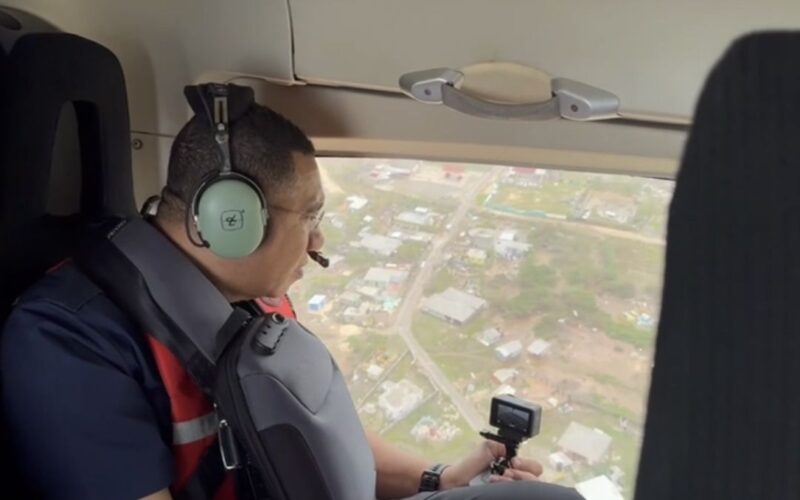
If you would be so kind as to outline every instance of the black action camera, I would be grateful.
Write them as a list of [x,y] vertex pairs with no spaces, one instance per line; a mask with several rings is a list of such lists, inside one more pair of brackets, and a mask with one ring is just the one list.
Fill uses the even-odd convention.
[[540,405],[509,395],[503,395],[492,398],[490,418],[490,425],[499,428],[501,433],[505,430],[506,433],[517,433],[524,439],[530,438],[538,434],[540,430],[542,409]]
[[521,442],[538,434],[541,426],[542,410],[540,405],[509,395],[503,395],[492,398],[490,417],[490,424],[499,429],[497,434],[486,431],[479,433],[484,437],[504,444],[506,448],[506,456],[495,461],[491,466],[491,473],[502,475],[509,466],[511,461],[517,454]]

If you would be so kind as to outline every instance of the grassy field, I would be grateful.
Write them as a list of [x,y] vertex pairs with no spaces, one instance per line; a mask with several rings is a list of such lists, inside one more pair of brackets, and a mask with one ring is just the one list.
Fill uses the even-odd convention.
[[565,215],[571,215],[575,189],[568,184],[561,184],[557,186],[550,186],[546,189],[538,188],[526,188],[523,192],[522,188],[511,186],[501,186],[490,202],[491,205],[503,206],[525,211],[540,211],[546,213]]
[[580,173],[560,172],[555,176],[551,175],[541,187],[519,187],[507,184],[500,185],[492,202],[521,210],[539,211],[555,214],[570,215],[573,210],[573,203],[579,194],[591,185],[595,177]]
[[400,445],[404,449],[443,463],[453,463],[462,458],[478,444],[482,438],[477,433],[473,433],[466,422],[460,417],[451,422],[461,430],[451,441],[436,442],[424,441],[416,443],[409,433],[414,425],[424,416],[428,415],[439,419],[444,412],[444,408],[449,405],[446,398],[437,396],[418,408],[384,435],[389,440]]

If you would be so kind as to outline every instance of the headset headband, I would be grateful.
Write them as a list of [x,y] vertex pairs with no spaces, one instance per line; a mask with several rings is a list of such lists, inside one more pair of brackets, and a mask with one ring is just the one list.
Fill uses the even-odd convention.
[[185,86],[184,94],[196,116],[203,116],[213,131],[214,137],[220,157],[220,174],[229,174],[232,170],[230,146],[230,125],[247,112],[254,103],[254,93],[252,88],[230,84],[209,83],[193,86]]

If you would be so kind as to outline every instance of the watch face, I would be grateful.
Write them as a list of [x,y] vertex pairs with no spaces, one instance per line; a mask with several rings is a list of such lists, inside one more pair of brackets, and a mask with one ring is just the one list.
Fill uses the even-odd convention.
[[441,473],[445,467],[440,464],[438,464],[429,469],[424,471],[421,478],[419,492],[429,491],[437,491],[439,488]]
[[439,482],[439,475],[430,471],[425,471],[422,476],[420,488],[420,491],[434,491],[438,490]]

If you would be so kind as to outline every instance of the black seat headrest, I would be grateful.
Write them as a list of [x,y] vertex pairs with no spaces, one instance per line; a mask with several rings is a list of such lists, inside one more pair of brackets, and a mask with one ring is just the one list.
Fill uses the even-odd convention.
[[800,32],[759,33],[736,41],[713,70],[702,93],[680,170],[670,212],[663,302],[636,495],[641,500],[692,499],[717,500],[737,498],[778,499],[800,498],[800,297],[800,63]]
[[[74,35],[62,33],[30,33],[16,39],[6,59],[0,83],[0,242],[0,263],[2,290],[0,298],[0,319],[16,295],[38,277],[49,266],[70,253],[83,221],[108,214],[125,215],[135,213],[131,169],[130,138],[126,90],[121,66],[112,52],[94,42]],[[80,172],[72,173],[80,178],[80,210],[67,219],[48,214],[48,197],[51,193],[51,170],[56,133],[62,110],[68,104],[74,105],[80,148]],[[52,186],[56,190],[69,188],[65,185]]]

